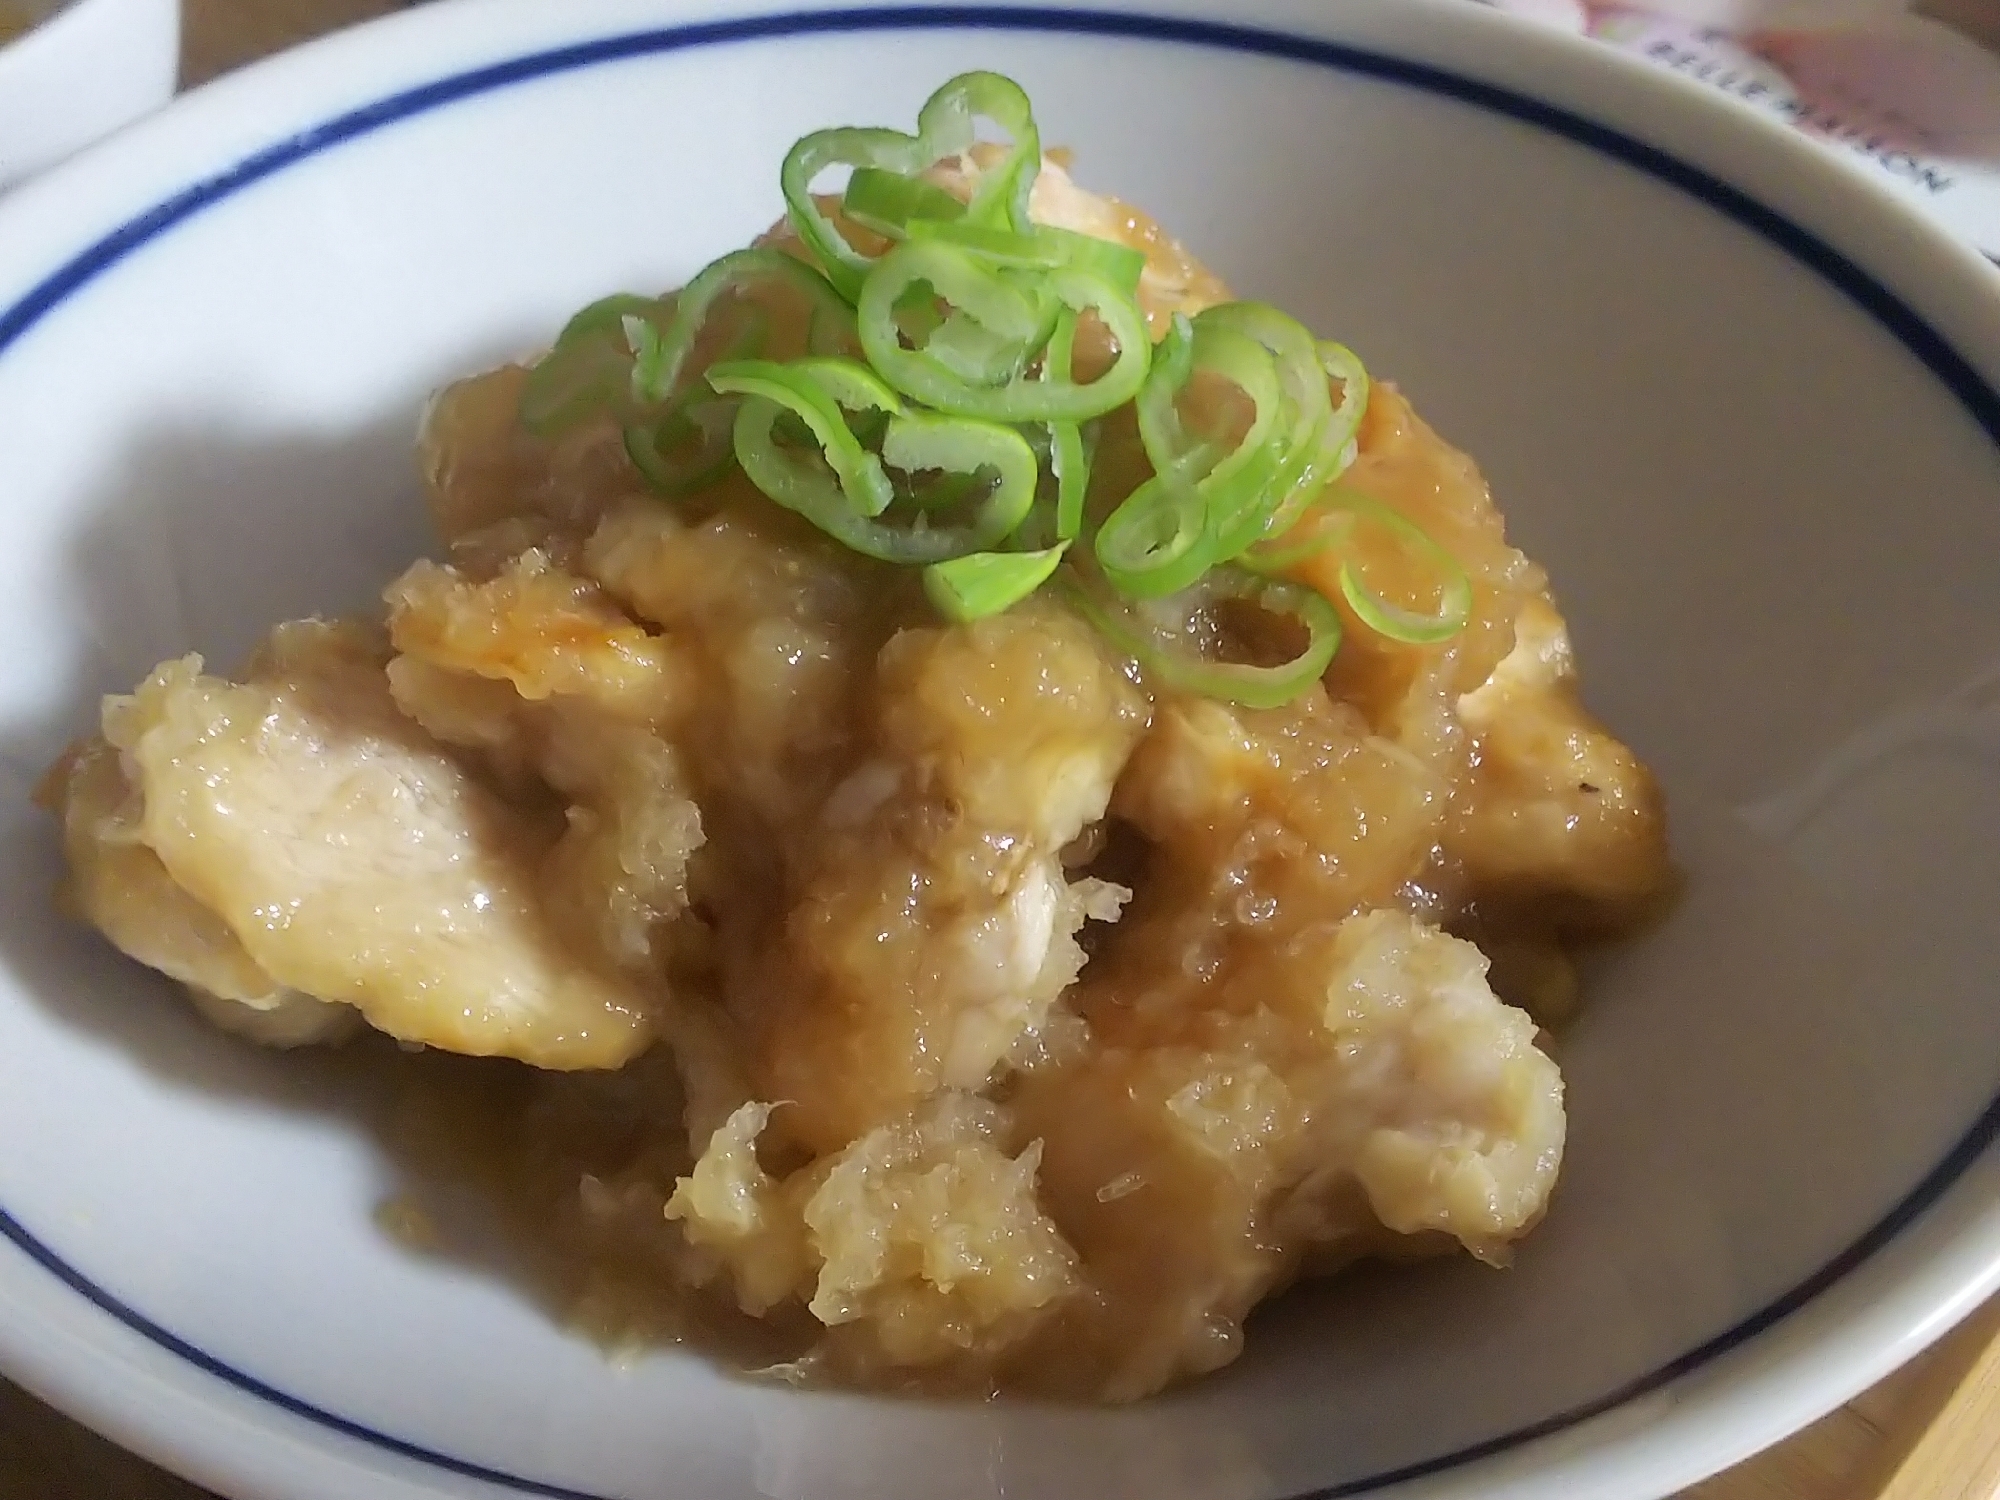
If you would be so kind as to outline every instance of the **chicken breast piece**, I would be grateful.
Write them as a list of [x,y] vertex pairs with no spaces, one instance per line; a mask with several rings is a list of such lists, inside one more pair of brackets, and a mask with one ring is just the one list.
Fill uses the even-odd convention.
[[644,490],[626,457],[616,425],[607,421],[589,422],[557,438],[543,438],[521,428],[517,413],[530,370],[521,364],[512,364],[452,383],[436,395],[421,420],[419,452],[432,519],[442,539],[450,544],[511,518],[534,518],[572,536],[586,535],[599,516]]
[[[634,615],[662,631],[684,655],[702,712],[679,737],[691,770],[712,813],[745,825],[744,834],[775,848],[812,816],[853,759],[865,727],[865,691],[874,655],[894,629],[908,584],[895,570],[860,558],[770,507],[725,510],[693,525],[657,503],[619,508],[606,516],[583,548],[583,569]],[[760,873],[756,902],[769,904],[769,876]]]
[[455,565],[416,564],[388,590],[391,638],[399,653],[386,669],[397,706],[441,740],[475,753],[520,801],[552,799],[561,805],[562,830],[536,871],[542,910],[572,944],[628,977],[652,999],[652,1019],[679,1063],[690,1133],[704,1139],[750,1096],[737,1045],[721,1012],[682,982],[686,943],[701,933],[679,921],[690,902],[689,866],[707,837],[682,754],[670,734],[684,730],[702,700],[690,645],[655,635],[633,620],[600,585],[554,560],[557,552],[576,564],[585,547],[536,547],[508,557],[504,541],[516,528],[505,523],[454,544]]
[[390,639],[399,653],[387,668],[395,704],[443,741],[482,753],[499,777],[530,794],[552,792],[564,802],[564,830],[539,871],[542,903],[572,937],[593,945],[608,964],[643,978],[665,969],[664,926],[687,906],[687,865],[704,834],[677,752],[661,731],[693,708],[690,670],[671,644],[635,623],[599,586],[557,565],[541,547],[514,556],[485,580],[452,566],[418,562],[388,589]]
[[1131,912],[1106,935],[1070,1001],[1090,1030],[1076,1054],[1017,1078],[1010,1099],[1021,1136],[1043,1141],[1043,1202],[1079,1256],[1089,1296],[1066,1313],[1065,1336],[1090,1353],[1072,1364],[1071,1389],[1128,1400],[1235,1358],[1251,1307],[1297,1275],[1372,1253],[1413,1253],[1460,1244],[1492,1259],[1537,1219],[1553,1182],[1563,1136],[1560,1074],[1534,1046],[1535,1022],[1500,1003],[1483,981],[1485,960],[1473,945],[1447,936],[1406,910],[1406,885],[1428,867],[1450,811],[1449,782],[1428,762],[1375,732],[1362,712],[1313,692],[1280,709],[1248,710],[1201,698],[1166,698],[1120,779],[1111,807],[1147,841]]
[[1555,921],[1570,926],[1610,926],[1625,921],[1669,884],[1663,797],[1655,781],[1631,750],[1605,730],[1579,702],[1574,657],[1564,619],[1545,598],[1524,604],[1516,625],[1515,644],[1486,682],[1459,700],[1458,715],[1479,742],[1478,765],[1461,800],[1447,846],[1477,893],[1491,900],[1551,903]]
[[1399,912],[1380,909],[1249,952],[1211,985],[1210,1004],[1100,1027],[1100,1043],[1074,1063],[1024,1076],[1011,1102],[1021,1134],[1042,1140],[1043,1203],[1080,1258],[1088,1298],[1064,1331],[1078,1349],[1059,1383],[1123,1401],[1228,1362],[1241,1350],[1242,1320],[1261,1299],[1306,1270],[1325,1270],[1363,1254],[1461,1245],[1492,1261],[1542,1216],[1560,1162],[1565,1132],[1560,1072],[1534,1045],[1535,1022],[1498,1001],[1484,983],[1479,950]]
[[1144,940],[1128,922],[1103,957],[1127,989],[1149,986],[1128,967],[1170,973],[1185,963],[1210,970],[1235,944],[1281,941],[1297,929],[1396,899],[1399,887],[1426,868],[1446,820],[1450,783],[1427,763],[1371,729],[1360,713],[1315,689],[1288,706],[1250,711],[1209,699],[1181,696],[1160,703],[1153,726],[1117,786],[1112,808],[1153,843],[1133,920],[1159,926]]
[[898,1117],[939,1089],[976,1090],[1073,981],[1084,960],[1074,935],[1091,912],[1106,912],[1100,881],[1069,882],[1058,855],[1085,823],[1101,815],[1119,771],[1145,724],[1145,703],[1107,657],[1092,630],[1064,610],[1044,606],[1019,609],[972,625],[909,630],[885,647],[872,680],[877,707],[872,751],[832,794],[794,861],[800,880],[780,931],[765,951],[747,954],[730,976],[729,1001],[745,1028],[758,1097],[795,1101],[777,1122],[786,1133],[824,1153]]
[[814,1357],[848,1379],[878,1382],[910,1369],[951,1365],[960,1382],[985,1375],[1078,1288],[1074,1255],[1037,1201],[1038,1145],[1010,1153],[1005,1110],[970,1095],[948,1092],[782,1181],[766,1174],[753,1149],[775,1107],[748,1104],[715,1133],[690,1175],[681,1180],[665,1211],[730,1274],[744,1309],[758,1314],[796,1298],[827,1331]]
[[1396,911],[1378,909],[1278,955],[1266,955],[1272,972],[1253,965],[1244,982],[1252,986],[1308,985],[1299,1002],[1320,1007],[1320,1057],[1288,1072],[1309,1108],[1304,1158],[1313,1164],[1275,1219],[1319,1251],[1335,1245],[1344,1227],[1320,1215],[1331,1174],[1351,1172],[1381,1224],[1400,1235],[1441,1232],[1485,1260],[1501,1260],[1505,1246],[1540,1221],[1556,1179],[1566,1135],[1562,1081],[1556,1065],[1536,1046],[1537,1027],[1528,1014],[1500,1002],[1485,983],[1486,960],[1476,947]]
[[508,807],[395,707],[383,669],[388,653],[373,634],[351,626],[301,622],[278,627],[240,685],[202,674],[199,657],[166,663],[133,696],[106,704],[105,738],[125,759],[142,806],[138,834],[176,885],[225,924],[254,964],[280,986],[357,1008],[370,1024],[404,1040],[472,1054],[501,1054],[553,1068],[617,1066],[647,1045],[651,1029],[644,1004],[631,988],[587,965],[552,932],[534,898],[534,873],[549,837],[536,819]]
[[203,1014],[220,1027],[265,1045],[284,1047],[336,1041],[358,1029],[361,1017],[349,1006],[324,1002],[279,984],[250,957],[224,920],[176,884],[143,837],[144,797],[126,776],[120,753],[100,737],[80,744],[50,771],[37,796],[60,820],[68,869],[63,888],[65,902],[100,929],[124,953],[182,983]]

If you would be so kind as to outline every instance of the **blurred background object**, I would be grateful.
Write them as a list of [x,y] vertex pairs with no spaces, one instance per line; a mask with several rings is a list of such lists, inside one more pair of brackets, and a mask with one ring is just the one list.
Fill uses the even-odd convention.
[[163,104],[173,93],[178,32],[178,0],[0,0],[0,189],[45,168]]
[[181,70],[182,87],[192,87],[234,67],[334,29],[373,18],[404,7],[408,0],[184,0],[184,34]]
[[1501,10],[1602,41],[1731,97],[1738,105],[1797,130],[1996,263],[2000,263],[2000,0],[1718,0],[1486,0]]

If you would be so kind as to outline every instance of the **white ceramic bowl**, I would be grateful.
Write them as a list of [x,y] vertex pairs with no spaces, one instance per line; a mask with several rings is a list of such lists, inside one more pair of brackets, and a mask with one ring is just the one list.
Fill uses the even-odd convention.
[[[1265,1499],[1291,1495],[1649,1500],[1769,1443],[1888,1372],[2000,1283],[2000,1019],[1990,934],[2000,891],[2000,302],[1985,268],[1805,146],[1672,78],[1454,0],[1244,0],[1230,8],[1141,0],[1131,10],[811,9],[747,0],[460,0],[342,36],[218,84],[0,206],[0,706],[6,725],[6,917],[0,929],[0,1357],[17,1379],[224,1493],[301,1500],[524,1495],[652,1500]],[[276,617],[360,602],[424,543],[408,449],[419,402],[443,379],[542,339],[571,307],[611,287],[668,285],[775,216],[775,163],[796,134],[831,121],[904,122],[938,79],[975,64],[1022,78],[1085,178],[1153,208],[1249,293],[1274,298],[1350,343],[1487,467],[1521,543],[1549,564],[1574,622],[1593,702],[1662,772],[1689,889],[1669,923],[1597,965],[1586,1015],[1565,1042],[1573,1147],[1552,1215],[1505,1276],[1465,1263],[1366,1275],[1289,1299],[1253,1325],[1247,1358],[1222,1375],[1129,1411],[936,1406],[742,1385],[672,1350],[617,1367],[557,1328],[500,1273],[399,1251],[369,1217],[398,1170],[344,1098],[298,1062],[237,1047],[45,905],[56,857],[28,784],[103,692],[190,646],[232,660]]]
[[0,189],[51,165],[165,103],[173,95],[179,60],[179,0],[16,0],[28,14],[43,17],[32,28],[0,48]]

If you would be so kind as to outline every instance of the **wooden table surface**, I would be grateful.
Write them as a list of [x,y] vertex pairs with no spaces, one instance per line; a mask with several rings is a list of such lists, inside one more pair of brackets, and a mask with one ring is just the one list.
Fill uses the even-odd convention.
[[[1994,1304],[1915,1364],[1781,1446],[1686,1493],[1680,1500],[2000,1500],[2000,1304]],[[0,1500],[208,1500],[203,1492],[124,1453],[0,1380]],[[190,85],[312,35],[398,9],[400,0],[185,0],[184,81]],[[2000,14],[2000,0],[1930,0],[1939,10],[1973,11],[1989,21]]]

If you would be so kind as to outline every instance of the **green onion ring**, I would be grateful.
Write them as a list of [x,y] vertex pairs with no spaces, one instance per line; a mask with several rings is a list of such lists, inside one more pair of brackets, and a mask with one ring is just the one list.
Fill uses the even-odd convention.
[[618,293],[589,304],[567,322],[548,353],[530,369],[518,407],[519,420],[530,432],[550,437],[595,414],[619,405],[629,384],[633,360],[624,328],[627,318],[644,318],[651,324],[671,318],[672,302]]
[[[1391,534],[1407,554],[1428,563],[1437,581],[1440,600],[1437,610],[1426,615],[1394,604],[1368,589],[1351,557],[1343,559],[1338,577],[1341,593],[1357,617],[1375,633],[1403,644],[1429,646],[1451,638],[1464,628],[1471,609],[1471,582],[1456,558],[1418,525],[1392,507],[1336,483],[1299,520],[1292,529],[1245,553],[1243,565],[1264,575],[1286,571],[1324,551],[1349,544],[1362,520],[1378,524]],[[1310,528],[1307,535],[1295,541],[1290,538],[1301,528]]]
[[1259,343],[1232,328],[1195,319],[1191,359],[1195,371],[1215,374],[1235,385],[1253,404],[1253,420],[1238,444],[1208,471],[1196,486],[1204,504],[1212,553],[1217,561],[1228,561],[1261,537],[1279,495],[1274,484],[1289,435],[1283,424],[1286,414],[1279,373],[1272,355]]
[[1028,552],[980,552],[925,567],[922,579],[926,595],[943,616],[953,621],[968,622],[1002,612],[1038,589],[1054,571],[1070,544],[1066,540],[1050,548]]
[[[1253,404],[1254,416],[1242,439],[1217,462],[1208,444],[1176,454],[1149,480],[1137,488],[1103,523],[1095,542],[1096,557],[1107,578],[1124,593],[1141,598],[1162,597],[1188,587],[1208,568],[1239,553],[1261,536],[1274,498],[1273,483],[1287,436],[1281,429],[1284,404],[1274,358],[1260,343],[1228,326],[1195,319],[1188,338],[1170,330],[1168,357],[1176,370],[1209,372],[1234,384]],[[1181,427],[1168,396],[1160,394],[1166,383],[1150,374],[1141,399],[1150,397],[1151,425],[1157,438]],[[1163,453],[1170,438],[1154,445]]]
[[[850,360],[823,358],[780,363],[759,360],[722,362],[710,368],[707,381],[718,393],[754,396],[792,412],[810,429],[850,508],[861,517],[879,515],[893,499],[893,489],[878,457],[866,451],[849,426],[843,410],[901,412],[901,403],[865,366]],[[777,494],[759,480],[759,487],[781,504],[804,513],[805,505],[788,499],[792,486]],[[790,465],[774,448],[760,472],[775,473],[774,465]],[[735,446],[747,472],[752,467],[744,458],[741,419],[735,429]],[[808,472],[792,464],[802,485]]]
[[[636,422],[625,425],[622,436],[628,457],[653,489],[674,498],[690,495],[717,481],[727,470],[734,457],[732,431],[736,402],[720,399],[695,400],[674,407],[655,423]],[[675,459],[673,451],[698,435],[702,444],[691,459]]]
[[1264,577],[1225,565],[1213,569],[1202,582],[1205,589],[1223,597],[1245,599],[1270,612],[1296,616],[1308,630],[1308,642],[1300,655],[1281,665],[1269,667],[1223,662],[1187,653],[1174,641],[1164,640],[1121,601],[1100,598],[1069,569],[1058,572],[1065,598],[1119,650],[1131,656],[1147,674],[1174,688],[1255,708],[1275,708],[1300,696],[1323,675],[1339,647],[1342,631],[1338,614],[1331,603],[1309,587]]
[[[686,388],[661,416],[641,415],[624,424],[622,437],[628,457],[654,490],[672,497],[684,497],[722,477],[733,457],[732,428],[735,402],[709,395],[705,383]],[[722,362],[761,357],[769,333],[770,313],[758,303],[745,303],[742,326],[734,332]],[[691,458],[682,459],[672,455],[691,438],[699,435],[702,443]],[[634,348],[635,358],[643,361],[642,340],[634,338],[627,319],[627,338]]]
[[1321,481],[1319,471],[1326,428],[1332,409],[1326,371],[1313,335],[1295,319],[1269,304],[1236,301],[1207,309],[1197,317],[1255,339],[1273,354],[1287,398],[1294,408],[1287,426],[1290,438],[1273,481],[1275,492],[1268,515],[1282,511],[1295,493],[1315,491]]
[[964,212],[966,224],[1025,231],[1030,227],[1029,200],[1041,166],[1040,136],[1029,98],[1015,81],[994,72],[967,72],[948,81],[928,99],[919,114],[919,137],[935,147],[952,142],[953,152],[939,150],[932,160],[968,150],[973,141],[975,118],[994,120],[1012,141],[1007,156],[993,169],[983,173]]
[[966,206],[946,190],[927,180],[872,166],[855,167],[843,195],[843,211],[848,219],[890,239],[908,238],[917,221],[955,221],[963,215]]
[[1154,350],[1147,377],[1134,399],[1135,411],[1142,444],[1155,473],[1163,472],[1181,460],[1190,445],[1174,401],[1192,375],[1193,324],[1186,314],[1176,311],[1171,316],[1168,329]]
[[1010,338],[997,334],[963,312],[954,312],[945,317],[922,344],[922,353],[955,378],[975,387],[993,388],[1005,385],[1019,377],[1040,347],[1041,334],[1027,338]]
[[1282,529],[1274,522],[1266,539],[1243,552],[1236,561],[1252,571],[1268,574],[1280,574],[1346,541],[1353,532],[1357,518],[1354,509],[1346,503],[1351,493],[1335,484]]
[[993,545],[1013,533],[1034,504],[1040,465],[1032,447],[1016,429],[1000,423],[920,412],[908,412],[891,418],[882,441],[882,461],[909,474],[932,469],[948,475],[976,475],[989,468],[997,475],[994,490],[981,505],[980,518],[971,530],[989,538],[980,545]]
[[1027,202],[1040,167],[1039,135],[1028,98],[1017,84],[997,74],[974,72],[951,79],[928,99],[919,113],[917,135],[907,135],[890,129],[849,127],[815,132],[793,144],[780,172],[781,189],[794,230],[818,260],[832,286],[850,303],[857,301],[872,260],[855,249],[820,208],[812,192],[812,181],[830,167],[869,168],[914,179],[947,157],[964,154],[973,143],[976,117],[990,118],[1007,130],[1014,142],[1007,158],[993,172],[985,173],[960,217],[989,227],[1027,229]]
[[634,396],[642,402],[658,403],[672,396],[685,362],[715,301],[727,291],[744,289],[764,281],[775,281],[800,293],[811,307],[813,348],[822,353],[834,352],[830,346],[844,342],[851,330],[851,314],[824,277],[799,259],[773,247],[758,247],[728,253],[702,270],[680,293],[673,320],[654,356],[634,366]]
[[1328,340],[1317,343],[1321,364],[1329,377],[1342,381],[1342,403],[1332,411],[1311,464],[1273,511],[1265,535],[1274,538],[1286,533],[1326,486],[1334,482],[1352,465],[1357,452],[1359,428],[1364,419],[1372,387],[1370,378],[1360,359],[1344,346]]
[[816,258],[828,282],[849,304],[855,301],[873,260],[856,250],[820,208],[810,187],[821,172],[833,166],[870,167],[908,177],[916,176],[948,152],[933,154],[925,140],[888,129],[850,127],[813,132],[794,144],[781,167],[781,189],[793,229]]
[[[780,452],[774,430],[787,405],[760,395],[748,395],[738,411],[733,435],[737,460],[753,484],[777,503],[795,512],[853,551],[890,563],[925,566],[993,548],[1017,528],[1032,506],[1038,466],[1032,448],[1011,427],[946,418],[892,418],[883,451],[889,462],[905,469],[958,461],[969,455],[996,468],[1000,477],[968,525],[953,527],[920,524],[898,527],[857,512],[831,474],[814,471]],[[939,432],[937,427],[976,427],[981,433]]]
[[1121,244],[1051,226],[1035,225],[1025,232],[968,224],[964,220],[933,217],[914,217],[904,225],[906,239],[935,241],[973,252],[997,266],[1046,270],[1068,265],[1078,266],[1104,277],[1129,295],[1135,296],[1147,261],[1143,253]]
[[1372,388],[1371,380],[1361,359],[1345,346],[1332,341],[1318,341],[1316,347],[1322,368],[1328,377],[1341,380],[1343,391],[1341,404],[1335,408],[1324,440],[1325,446],[1339,455],[1339,468],[1344,469],[1352,460],[1360,426],[1365,417]]
[[1138,486],[1105,520],[1097,532],[1093,548],[1101,571],[1118,590],[1138,598],[1156,598],[1176,593],[1192,584],[1217,561],[1209,532],[1205,500],[1191,474],[1213,460],[1213,448],[1199,448]]
[[[1081,532],[1091,467],[1079,422],[1058,419],[1047,423],[1051,467],[1056,483],[1055,534],[1065,544]],[[1058,318],[1055,330],[1044,354],[1042,380],[1059,384],[1070,384],[1077,320],[1075,312],[1065,308]]]
[[[1366,500],[1357,512],[1383,525],[1409,553],[1430,563],[1436,571],[1440,601],[1437,610],[1428,614],[1407,610],[1384,599],[1367,588],[1351,558],[1343,561],[1339,577],[1342,594],[1359,619],[1377,634],[1406,645],[1438,644],[1460,633],[1469,617],[1472,602],[1470,580],[1457,559],[1418,525],[1388,506]],[[1342,503],[1351,507],[1363,497],[1349,496]]]
[[1076,313],[1095,312],[1119,347],[1111,369],[1088,385],[1018,376],[995,388],[971,385],[922,350],[904,350],[893,314],[896,303],[913,285],[924,282],[999,335],[1012,336],[1018,323],[996,324],[996,315],[1028,301],[963,253],[935,244],[907,242],[884,255],[866,279],[857,311],[861,346],[877,372],[906,397],[946,413],[1003,422],[1078,421],[1113,410],[1132,398],[1146,377],[1151,347],[1138,306],[1102,276],[1067,265],[1047,273],[1046,288],[1059,303]]

